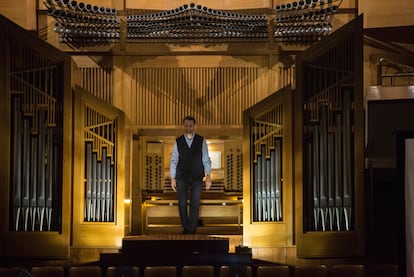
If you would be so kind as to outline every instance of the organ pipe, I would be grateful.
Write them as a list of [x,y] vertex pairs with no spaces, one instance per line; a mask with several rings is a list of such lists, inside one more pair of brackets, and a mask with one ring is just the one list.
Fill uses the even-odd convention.
[[[45,229],[49,232],[52,222],[51,213],[52,211],[53,189],[53,176],[55,173],[51,166],[53,161],[52,158],[54,150],[50,142],[53,140],[53,132],[44,124],[45,120],[40,121],[38,136],[30,138],[30,133],[29,122],[26,118],[23,122],[23,134],[17,132],[14,136],[23,137],[23,140],[17,139],[15,145],[15,151],[14,159],[17,165],[14,170],[17,176],[14,192],[15,192],[14,205],[18,207],[15,210],[15,230],[34,231],[43,231]],[[45,119],[45,113],[41,113],[40,118]],[[18,106],[15,106],[19,114]],[[24,157],[23,161],[19,158]],[[25,180],[22,182],[18,180]]]
[[58,183],[61,172],[59,165],[55,163],[60,155],[58,149],[62,142],[59,138],[60,130],[56,128],[57,112],[56,85],[55,81],[58,74],[57,65],[54,61],[41,59],[34,50],[26,49],[23,54],[15,50],[11,55],[20,55],[22,63],[17,64],[11,63],[10,81],[12,93],[12,106],[14,118],[12,125],[12,137],[13,150],[12,154],[13,174],[12,189],[13,221],[11,229],[15,231],[55,231],[60,228],[59,221],[60,214],[56,208],[55,197],[60,190],[62,184]]
[[[353,224],[354,193],[353,188],[354,183],[353,156],[353,142],[354,136],[353,109],[354,90],[352,86],[353,76],[348,70],[349,63],[341,60],[353,55],[352,44],[347,46],[330,53],[326,56],[316,58],[308,67],[309,81],[314,89],[306,92],[304,106],[304,186],[307,223],[306,229],[310,231],[351,231]],[[343,74],[336,74],[337,78],[328,85],[326,81],[331,69],[329,65],[333,62],[339,65],[338,71],[343,71]]]
[[282,147],[281,141],[282,141],[282,117],[281,108],[277,107],[276,109],[268,113],[263,119],[255,119],[251,126],[253,147],[252,147],[255,158],[253,163],[254,181],[253,187],[254,221],[261,222],[266,222],[279,221],[283,220],[282,199]]
[[115,182],[114,178],[116,149],[115,148],[115,141],[116,119],[108,118],[98,111],[86,106],[84,108],[85,113],[84,124],[85,159],[84,194],[84,220],[88,222],[112,222],[114,219],[114,202]]
[[[198,4],[190,3],[171,10],[149,13],[135,13],[131,12],[125,16],[127,38],[130,42],[175,40],[192,42],[197,41],[268,41],[268,16],[222,11],[209,8]],[[76,44],[94,44],[117,43],[120,39],[121,28],[120,23],[121,19],[117,14],[116,10],[109,7],[101,7],[74,1],[53,1],[49,0],[44,3],[48,8],[48,15],[53,16],[60,25],[54,29],[59,35],[60,42]],[[332,31],[332,18],[343,0],[334,0],[327,3],[320,1],[305,5],[303,1],[295,2],[276,6],[275,11],[274,37],[276,41],[306,44],[318,41]]]
[[276,13],[274,31],[274,36],[276,41],[280,42],[302,44],[309,44],[320,40],[332,31],[332,22],[333,16],[337,11],[343,0],[334,0],[326,2],[322,0],[308,0],[306,1],[295,1],[291,3],[277,5],[275,9]]

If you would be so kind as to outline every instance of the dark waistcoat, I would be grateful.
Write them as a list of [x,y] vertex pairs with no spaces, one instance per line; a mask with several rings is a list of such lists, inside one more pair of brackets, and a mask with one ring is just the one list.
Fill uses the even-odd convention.
[[184,134],[176,139],[179,156],[177,167],[176,176],[177,180],[186,182],[201,181],[204,175],[204,167],[202,161],[202,147],[203,137],[196,134],[190,147],[188,147]]

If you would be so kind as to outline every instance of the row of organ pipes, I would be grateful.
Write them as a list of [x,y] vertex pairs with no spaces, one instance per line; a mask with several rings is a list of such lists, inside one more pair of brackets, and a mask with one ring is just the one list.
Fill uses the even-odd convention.
[[283,221],[282,198],[282,146],[281,125],[257,120],[252,125],[253,154],[255,158],[253,164],[253,183],[254,221],[260,222],[269,221]]
[[[63,146],[62,123],[62,98],[59,80],[61,75],[61,68],[57,62],[44,58],[40,58],[35,50],[26,48],[12,47],[10,70],[11,105],[12,111],[11,134],[11,174],[12,178],[11,193],[12,207],[10,229],[14,231],[59,231],[61,227],[61,211],[62,175],[62,150]],[[84,136],[85,150],[85,202],[84,221],[97,221],[112,222],[114,218],[115,159],[116,119],[109,119],[100,113],[90,108],[85,108]]]
[[57,87],[58,66],[52,65],[43,65],[38,62],[35,57],[28,58],[28,55],[23,55],[20,60],[22,64],[29,63],[32,68],[28,70],[15,68],[12,62],[10,78],[12,98],[11,96],[12,118],[11,137],[12,149],[11,153],[12,183],[11,189],[13,210],[11,215],[13,219],[10,229],[17,231],[54,231],[59,230],[60,209],[58,204],[60,197],[61,174],[62,170],[60,165],[61,155],[62,136],[56,127],[58,118],[57,100],[55,95]]
[[[308,44],[319,40],[329,34],[332,30],[332,16],[337,12],[342,0],[302,0],[276,6],[274,10],[274,24],[268,24],[273,20],[273,16],[231,12],[214,9],[194,3],[186,4],[171,10],[148,13],[148,11],[132,10],[125,10],[126,31],[121,30],[121,17],[116,9],[87,4],[73,0],[45,0],[45,4],[48,10],[48,15],[54,17],[56,21],[54,31],[59,34],[59,39],[62,43],[95,45],[99,44],[116,43],[120,41],[120,34],[125,32],[127,40],[131,42],[172,40],[193,41],[266,41],[269,37],[269,31],[273,32],[275,41],[293,43]],[[274,25],[274,29],[270,31],[270,25]]]
[[85,105],[84,109],[85,119],[84,117],[85,166],[85,191],[84,220],[88,222],[113,222],[114,218],[114,214],[115,184],[116,169],[115,165],[116,151],[115,143],[116,139],[116,120],[108,118],[98,111]]
[[48,15],[54,17],[56,20],[54,31],[59,34],[59,41],[63,43],[74,44],[100,44],[115,43],[119,41],[120,35],[120,19],[117,15],[117,10],[112,8],[98,6],[75,1],[65,0],[48,0],[44,3],[48,9]]
[[24,119],[20,109],[22,102],[20,97],[16,97],[13,102],[14,118],[14,133],[13,152],[14,156],[13,165],[13,201],[14,209],[13,213],[14,231],[36,231],[51,230],[53,206],[52,202],[54,197],[52,188],[55,181],[53,174],[54,169],[53,164],[56,159],[56,150],[53,146],[53,131],[44,124],[45,112],[39,111],[39,119],[41,123],[37,135],[32,135],[30,119]]
[[226,38],[248,38],[252,39],[259,38],[267,38],[267,21],[266,16],[256,15],[252,15],[215,10],[207,7],[192,3],[185,4],[174,10],[158,13],[126,16],[128,39],[135,39],[164,38],[179,38],[183,39],[190,38],[201,38],[205,39]]
[[311,43],[320,40],[332,32],[332,23],[333,15],[337,12],[342,0],[299,0],[301,1],[278,5],[276,7],[276,12],[274,36],[276,41],[291,43]]
[[352,217],[353,193],[352,186],[353,182],[352,159],[352,124],[351,120],[352,104],[352,89],[345,88],[337,93],[336,97],[342,100],[339,105],[335,105],[331,99],[327,99],[321,94],[316,96],[306,103],[305,108],[305,119],[306,123],[305,132],[305,140],[304,163],[306,164],[305,175],[305,180],[308,190],[306,195],[308,196],[307,203],[308,219],[309,223],[308,230],[317,231],[349,231],[351,228]]
[[270,150],[270,157],[266,157],[266,145],[262,145],[260,155],[258,155],[257,160],[254,166],[255,177],[254,184],[255,194],[254,192],[255,200],[255,211],[254,215],[255,221],[280,221],[283,219],[282,214],[282,196],[281,159],[281,140],[278,138],[275,139],[275,145],[274,149]]
[[107,156],[107,149],[102,147],[102,156],[99,161],[97,151],[92,151],[92,143],[88,142],[86,144],[86,174],[85,179],[86,185],[84,217],[85,221],[92,222],[112,222],[114,219],[114,187],[113,183],[114,177],[114,166],[112,165],[111,158]]

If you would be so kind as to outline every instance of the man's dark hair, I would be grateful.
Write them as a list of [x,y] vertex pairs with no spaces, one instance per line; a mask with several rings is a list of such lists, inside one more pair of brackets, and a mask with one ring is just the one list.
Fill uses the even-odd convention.
[[196,121],[194,117],[192,116],[186,116],[183,120],[183,124],[185,120],[188,120],[193,121],[194,124],[196,124]]

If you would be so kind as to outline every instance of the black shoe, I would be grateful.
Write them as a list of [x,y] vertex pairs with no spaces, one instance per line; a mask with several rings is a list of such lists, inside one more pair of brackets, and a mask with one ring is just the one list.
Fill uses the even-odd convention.
[[182,232],[182,234],[189,234],[190,232],[188,229],[184,228]]

